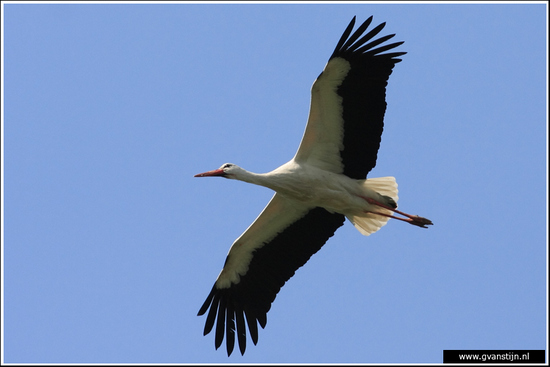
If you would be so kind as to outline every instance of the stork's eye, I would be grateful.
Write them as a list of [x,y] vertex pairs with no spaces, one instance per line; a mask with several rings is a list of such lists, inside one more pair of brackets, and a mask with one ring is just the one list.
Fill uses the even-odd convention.
[[222,168],[223,169],[229,168],[233,166],[233,164],[231,164],[227,163],[229,164],[224,164]]

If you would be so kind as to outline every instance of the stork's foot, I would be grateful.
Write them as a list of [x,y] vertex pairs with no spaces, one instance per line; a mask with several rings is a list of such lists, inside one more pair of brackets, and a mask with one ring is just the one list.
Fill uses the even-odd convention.
[[433,225],[432,221],[426,218],[421,217],[416,215],[411,215],[411,216],[407,218],[410,219],[406,221],[410,223],[410,224],[418,226],[424,228],[428,228],[427,225]]

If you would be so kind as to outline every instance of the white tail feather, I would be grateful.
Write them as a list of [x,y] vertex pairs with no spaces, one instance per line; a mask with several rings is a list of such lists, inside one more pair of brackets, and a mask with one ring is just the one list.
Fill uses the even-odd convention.
[[[347,216],[348,220],[350,220],[360,233],[367,236],[377,231],[388,222],[390,218],[385,216],[367,213],[362,216]],[[364,186],[381,194],[390,197],[397,203],[398,199],[398,193],[397,184],[394,177],[381,177],[379,178],[372,178],[364,181]],[[377,209],[378,212],[390,215],[393,213],[390,210],[382,208]]]

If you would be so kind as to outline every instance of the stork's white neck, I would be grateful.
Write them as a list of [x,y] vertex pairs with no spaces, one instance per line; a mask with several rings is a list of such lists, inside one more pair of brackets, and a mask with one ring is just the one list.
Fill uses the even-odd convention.
[[270,188],[276,191],[278,186],[275,181],[277,181],[270,172],[268,173],[258,173],[250,172],[240,167],[236,169],[231,173],[229,178],[231,178],[253,184]]
[[306,192],[304,192],[304,188],[310,187],[307,177],[301,174],[303,170],[292,161],[291,161],[268,173],[254,173],[246,170],[240,167],[235,167],[229,174],[230,178],[236,179],[242,181],[269,188],[279,193],[298,199],[309,196],[306,188]]

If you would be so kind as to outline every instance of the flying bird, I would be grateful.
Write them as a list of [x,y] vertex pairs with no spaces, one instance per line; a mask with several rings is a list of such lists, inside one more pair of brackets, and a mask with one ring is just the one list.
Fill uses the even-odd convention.
[[258,340],[258,323],[263,329],[267,322],[267,314],[277,294],[286,281],[317,252],[344,222],[346,217],[363,235],[371,235],[393,218],[424,228],[433,223],[429,219],[397,211],[397,184],[393,177],[365,178],[375,166],[383,128],[383,121],[386,108],[385,93],[387,82],[394,66],[406,52],[389,52],[404,42],[380,45],[396,35],[374,38],[384,28],[385,22],[365,33],[372,21],[372,15],[352,34],[356,17],[349,23],[324,69],[312,86],[309,117],[301,143],[294,157],[288,162],[271,172],[260,174],[250,172],[232,163],[225,163],[218,169],[198,174],[193,177],[225,177],[267,187],[276,193],[258,217],[231,246],[223,267],[198,315],[207,314],[204,335],[210,333],[215,325],[215,348],[219,349],[225,336],[228,357],[233,352],[236,334],[241,354],[246,350],[246,325],[254,345]]

